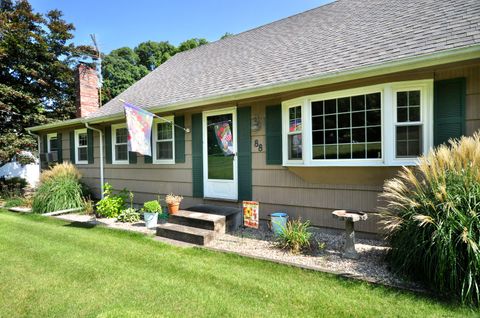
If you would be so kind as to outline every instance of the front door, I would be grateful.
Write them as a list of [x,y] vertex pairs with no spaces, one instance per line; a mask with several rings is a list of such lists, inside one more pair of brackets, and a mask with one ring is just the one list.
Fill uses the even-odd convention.
[[203,125],[204,129],[203,136],[204,143],[203,147],[204,179],[204,196],[207,198],[214,198],[232,200],[238,200],[237,166],[236,115],[236,108],[230,108],[226,109],[203,112]]

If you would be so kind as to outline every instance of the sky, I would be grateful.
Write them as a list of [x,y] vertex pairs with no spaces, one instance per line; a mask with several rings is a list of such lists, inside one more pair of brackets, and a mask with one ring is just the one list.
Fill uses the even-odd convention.
[[114,49],[125,46],[134,47],[143,41],[168,41],[175,45],[187,39],[194,38],[205,38],[209,41],[215,41],[227,32],[236,34],[279,19],[314,8],[332,1],[330,0],[183,0],[166,1],[162,0],[44,0],[29,0],[36,12],[45,13],[52,9],[58,9],[62,11],[66,21],[74,24],[76,28],[74,43],[86,45],[91,44],[90,34],[95,34],[102,53],[108,53]]

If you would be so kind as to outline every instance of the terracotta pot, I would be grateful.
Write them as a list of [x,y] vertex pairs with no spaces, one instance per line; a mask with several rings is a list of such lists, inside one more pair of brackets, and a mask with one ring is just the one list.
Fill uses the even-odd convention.
[[169,215],[170,214],[176,214],[178,212],[180,203],[175,203],[177,204],[168,204]]

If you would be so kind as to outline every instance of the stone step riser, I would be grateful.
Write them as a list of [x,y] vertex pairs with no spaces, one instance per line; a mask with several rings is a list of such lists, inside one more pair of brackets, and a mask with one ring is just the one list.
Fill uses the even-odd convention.
[[175,240],[180,241],[186,242],[199,245],[203,245],[207,244],[213,240],[214,236],[213,230],[210,234],[206,235],[197,234],[189,233],[173,229],[158,226],[157,229],[157,236],[160,236]]
[[225,233],[225,220],[220,220],[216,221],[206,220],[191,218],[179,215],[169,215],[169,221],[170,223],[193,227],[214,231],[216,233]]

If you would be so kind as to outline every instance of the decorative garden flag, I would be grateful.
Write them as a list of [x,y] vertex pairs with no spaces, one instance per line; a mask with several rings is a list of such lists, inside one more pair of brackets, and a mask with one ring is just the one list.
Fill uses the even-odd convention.
[[243,206],[244,226],[246,227],[257,228],[258,230],[259,224],[259,202],[253,201],[243,201]]
[[124,108],[126,116],[128,130],[129,134],[128,139],[128,150],[130,151],[139,153],[143,155],[151,156],[151,138],[152,124],[154,115],[151,113],[142,109],[127,103],[124,103]]
[[233,137],[229,122],[227,121],[223,121],[225,122],[221,122],[214,125],[214,129],[217,139],[218,144],[222,150],[225,156],[231,155],[234,154],[233,141]]

